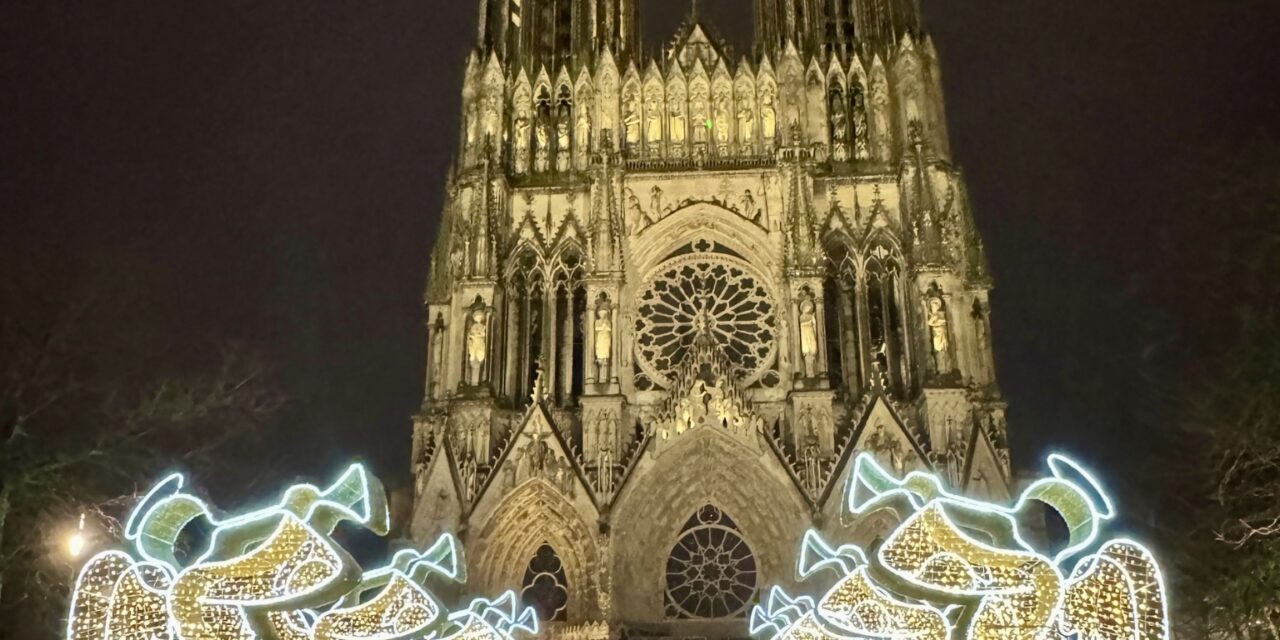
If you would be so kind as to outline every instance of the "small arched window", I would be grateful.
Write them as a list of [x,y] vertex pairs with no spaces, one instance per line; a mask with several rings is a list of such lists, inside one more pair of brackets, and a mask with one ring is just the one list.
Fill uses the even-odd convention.
[[536,551],[527,568],[522,582],[521,603],[536,610],[540,621],[545,622],[561,622],[567,620],[568,585],[562,563],[553,547],[544,543]]
[[715,506],[707,505],[697,511],[686,523],[668,558],[666,567],[665,610],[667,618],[704,619],[742,617],[756,596],[758,580],[756,559],[733,520]]

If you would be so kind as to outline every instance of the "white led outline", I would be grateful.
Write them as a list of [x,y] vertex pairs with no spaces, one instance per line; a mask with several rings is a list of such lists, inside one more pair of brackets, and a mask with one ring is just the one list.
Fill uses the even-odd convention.
[[[1021,555],[1042,561],[1058,580],[1057,596],[1046,624],[1068,638],[1079,638],[1079,629],[1067,635],[1062,611],[1070,588],[1088,575],[1094,561],[1115,564],[1124,578],[1136,632],[1141,628],[1138,594],[1143,593],[1161,606],[1160,640],[1168,640],[1170,627],[1168,594],[1161,565],[1148,547],[1130,538],[1114,538],[1102,544],[1096,552],[1078,560],[1070,574],[1064,575],[1061,564],[1085,548],[1093,546],[1101,535],[1102,523],[1113,519],[1117,512],[1113,501],[1096,477],[1076,460],[1059,453],[1048,454],[1046,461],[1053,476],[1032,482],[1021,494],[1012,508],[974,500],[947,491],[937,476],[916,470],[899,479],[888,473],[865,451],[857,457],[848,485],[847,509],[856,516],[878,508],[901,496],[915,511],[910,518],[916,518],[926,507],[935,507],[938,516],[972,545],[1000,553]],[[1078,541],[1049,558],[1024,540],[1014,517],[1031,500],[1036,490],[1052,484],[1064,485],[1075,493],[1089,513],[1087,533]],[[835,550],[812,528],[805,533],[796,572],[802,580],[825,568],[846,568],[851,556],[865,555],[857,545],[844,545]],[[966,534],[947,513],[946,506],[973,510],[980,515],[996,516],[1010,525],[1008,529],[1018,550],[996,548]],[[979,604],[965,637],[971,637],[980,612],[992,596],[1035,593],[1034,584],[1028,589],[1019,588],[977,592],[951,589],[921,582],[915,576],[898,571],[884,563],[883,552],[903,534],[904,526],[897,526],[875,557],[892,575],[931,592],[979,598]],[[767,606],[756,605],[750,619],[750,632],[754,635],[772,626],[778,638],[804,618],[791,619],[782,615],[800,610],[793,606],[777,609],[775,593],[788,601],[792,600],[774,586]],[[1153,598],[1148,583],[1140,590],[1124,564],[1104,552],[1127,545],[1140,555],[1152,574],[1155,590]],[[951,604],[940,608],[926,601],[906,604],[941,614],[950,634],[955,628],[950,615],[961,605]],[[894,486],[882,492],[863,481],[863,464]],[[909,485],[914,481],[922,481],[937,494],[928,501]],[[813,611],[813,620],[829,634],[828,624],[820,603]],[[867,585],[883,594],[886,590],[871,582],[868,574]],[[810,553],[820,556],[816,563],[809,559]],[[1081,569],[1085,572],[1077,580],[1072,577]],[[834,637],[846,640],[853,638],[833,633]],[[844,582],[843,578],[824,598]],[[866,572],[865,566],[853,572]],[[872,495],[861,500],[868,490]]]
[[[134,575],[144,590],[164,599],[165,626],[172,638],[181,639],[179,620],[173,615],[173,586],[194,571],[215,569],[242,561],[252,550],[239,551],[234,557],[216,561],[207,560],[220,546],[220,536],[243,524],[278,519],[270,533],[246,544],[246,549],[258,549],[261,543],[277,536],[285,526],[299,526],[324,551],[339,559],[338,563],[315,558],[334,573],[328,578],[297,593],[247,601],[198,596],[191,606],[231,608],[241,629],[257,634],[259,630],[248,613],[264,609],[267,614],[286,614],[291,631],[313,637],[316,625],[324,616],[358,609],[360,605],[344,608],[337,605],[348,596],[342,596],[323,613],[307,608],[283,609],[273,607],[326,590],[348,569],[348,553],[326,533],[309,523],[321,508],[333,509],[333,521],[351,520],[380,533],[390,528],[389,508],[373,509],[379,502],[367,468],[358,463],[350,465],[334,482],[324,489],[310,483],[292,484],[274,505],[229,518],[218,518],[208,501],[183,492],[188,477],[178,472],[168,475],[151,487],[126,519],[124,537],[134,554],[121,550],[102,550],[83,565],[75,581],[65,631],[67,640],[73,639],[86,597],[88,569],[110,559],[120,564],[121,573],[92,595],[104,612],[103,628],[86,629],[91,633],[104,633],[109,626],[118,586]],[[464,620],[478,624],[483,632],[498,640],[512,640],[516,631],[538,634],[536,610],[520,606],[514,591],[509,590],[496,599],[476,598],[465,611],[449,613],[438,599],[421,585],[430,575],[439,574],[454,582],[465,581],[465,564],[459,542],[452,533],[445,532],[426,551],[401,550],[384,566],[361,574],[360,585],[379,578],[402,579],[436,608],[434,617],[421,628],[393,635],[383,632],[360,640],[384,640],[421,634],[427,628],[442,621]],[[214,528],[204,551],[186,567],[179,567],[148,552],[143,542],[147,522],[162,509],[176,501],[190,502],[197,516],[209,519]],[[140,576],[147,567],[160,571],[169,581],[169,590],[156,590]],[[301,491],[315,494],[302,513],[296,513],[291,504]],[[357,496],[349,506],[330,497],[340,490]],[[424,640],[445,640],[436,629],[423,636]],[[343,487],[354,478],[359,484],[349,489]],[[278,592],[281,585],[271,585],[272,591]],[[174,542],[155,539],[171,547]],[[380,625],[395,624],[383,618]],[[382,519],[374,522],[380,510]]]

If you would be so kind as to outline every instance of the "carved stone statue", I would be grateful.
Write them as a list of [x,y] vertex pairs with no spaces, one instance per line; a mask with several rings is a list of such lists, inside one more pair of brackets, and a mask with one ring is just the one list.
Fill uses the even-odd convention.
[[645,139],[651,145],[655,145],[660,144],[663,138],[662,127],[662,108],[660,102],[654,98],[650,98],[646,105],[645,115],[646,121]]
[[597,464],[597,485],[599,493],[605,496],[609,496],[613,493],[614,487],[614,476],[613,478],[614,467],[613,449],[601,439],[600,449],[598,453]]
[[832,157],[837,161],[844,161],[848,159],[847,131],[847,114],[843,99],[833,101],[831,112]]
[[753,221],[757,219],[757,211],[755,199],[750,189],[744,191],[741,199],[740,212],[744,217]]
[[818,320],[816,312],[816,306],[811,295],[806,295],[799,304],[799,320],[800,348],[805,377],[810,378],[816,377],[817,373],[818,338]]
[[930,332],[930,343],[937,373],[941,375],[951,372],[953,368],[948,333],[948,322],[945,305],[941,296],[934,293],[927,300],[927,310],[926,323]]
[[819,444],[819,440],[816,429],[811,421],[807,432],[804,437],[804,443],[801,452],[803,483],[811,493],[816,493],[821,487],[821,450]]
[[569,170],[570,150],[570,134],[569,125],[566,119],[559,119],[556,125],[557,149],[556,166],[556,170],[563,172]]
[[674,144],[682,144],[686,138],[686,126],[684,110],[680,104],[674,101],[670,104],[670,141]]
[[876,158],[883,160],[889,157],[892,136],[889,117],[889,101],[888,90],[882,79],[878,79],[872,83],[871,94],[871,119],[874,127]]
[[732,125],[730,117],[730,111],[727,98],[717,101],[714,124],[716,141],[720,145],[727,145],[730,139]]
[[972,313],[975,326],[975,331],[980,349],[986,351],[988,344],[988,330],[987,313],[980,301],[975,300]]
[[461,483],[461,487],[464,499],[469,502],[475,498],[478,488],[478,466],[474,455],[468,452],[459,466],[459,474]]
[[625,141],[628,149],[634,149],[640,145],[640,118],[636,104],[628,101],[623,118]]
[[653,222],[661,219],[663,214],[662,207],[662,198],[663,192],[661,188],[655,185],[650,192],[650,209],[649,214]]
[[738,111],[737,117],[738,127],[738,141],[739,149],[744,153],[751,153],[754,148],[754,140],[755,136],[753,111],[748,103],[743,102]]
[[776,137],[776,109],[774,103],[774,96],[770,93],[766,93],[761,100],[761,109],[762,137],[767,141],[773,141]]
[[693,127],[693,138],[695,142],[705,142],[707,139],[707,131],[708,111],[707,98],[704,92],[700,91],[695,91],[690,104],[690,117]]
[[856,83],[851,87],[852,117],[852,130],[854,142],[854,157],[860,160],[867,159],[869,155],[866,106],[864,93],[860,84]]
[[522,113],[516,118],[514,130],[515,138],[514,143],[515,159],[515,171],[518,173],[525,173],[528,169],[531,122],[527,114]]
[[487,356],[487,342],[488,338],[487,313],[481,304],[477,303],[471,310],[470,320],[466,335],[467,371],[467,384],[471,386],[477,386],[481,385],[484,366]]
[[584,167],[590,150],[591,132],[591,120],[590,116],[585,109],[581,109],[577,121],[575,134],[576,138],[576,152],[579,157],[579,163]]
[[538,123],[535,129],[536,144],[535,155],[535,170],[539,172],[544,172],[548,170],[549,166],[550,141],[549,132],[549,125],[545,119],[541,119]]
[[611,318],[611,309],[603,302],[596,310],[594,328],[594,359],[597,366],[597,381],[604,382],[610,380],[610,367],[613,339],[613,330]]
[[444,344],[446,331],[439,315],[436,324],[432,331],[430,346],[429,395],[430,398],[439,398],[444,359]]

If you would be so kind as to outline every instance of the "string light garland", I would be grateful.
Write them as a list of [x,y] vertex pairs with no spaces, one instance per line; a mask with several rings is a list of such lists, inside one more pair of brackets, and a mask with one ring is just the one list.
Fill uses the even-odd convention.
[[[801,547],[797,573],[802,581],[829,570],[839,577],[821,598],[791,597],[775,586],[766,601],[751,612],[751,634],[776,640],[854,640],[866,638],[937,640],[984,640],[1074,638],[1081,640],[1168,640],[1169,634],[1166,593],[1159,566],[1151,552],[1135,540],[1115,539],[1095,547],[1105,522],[1115,517],[1114,507],[1096,479],[1085,469],[1065,456],[1054,454],[1047,459],[1052,476],[1032,483],[1010,508],[947,492],[938,476],[917,471],[896,479],[865,453],[857,458],[849,483],[846,519],[888,511],[900,523],[873,554],[855,545],[831,546],[815,531],[806,532]],[[1056,511],[1067,524],[1068,541],[1056,554],[1043,553],[1025,539],[1018,519],[1038,504]],[[1063,569],[1076,558],[1069,572]]]
[[365,572],[331,535],[340,523],[349,522],[383,536],[389,532],[389,514],[382,485],[360,465],[352,465],[327,489],[304,483],[289,488],[273,506],[230,517],[219,515],[204,500],[183,491],[185,477],[174,474],[157,483],[132,512],[124,529],[129,551],[109,550],[92,557],[83,567],[73,588],[66,640],[396,640],[414,638],[441,640],[512,640],[516,633],[537,634],[536,612],[520,606],[512,591],[494,600],[476,599],[465,610],[450,612],[427,587],[430,577],[460,583],[466,579],[461,549],[453,535],[443,534],[427,551],[401,550],[383,567]]

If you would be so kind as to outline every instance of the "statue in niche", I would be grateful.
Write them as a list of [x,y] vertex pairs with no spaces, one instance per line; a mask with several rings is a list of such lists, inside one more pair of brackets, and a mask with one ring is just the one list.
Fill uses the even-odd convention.
[[686,138],[686,126],[684,110],[678,101],[672,100],[670,107],[670,139],[673,144],[682,144]]
[[950,348],[948,332],[948,322],[945,303],[939,292],[932,290],[929,295],[926,302],[926,324],[930,332],[930,343],[936,371],[939,375],[951,372],[954,367],[950,353]]
[[489,98],[485,100],[484,125],[484,133],[486,140],[490,141],[495,140],[499,137],[499,110],[493,98]]
[[854,141],[854,155],[856,159],[864,160],[869,157],[866,107],[864,93],[860,84],[855,83],[851,90],[853,135]]
[[600,127],[601,131],[608,131],[612,132],[616,130],[614,119],[615,112],[612,106],[612,102],[607,100],[612,96],[606,95],[605,100],[601,108],[600,119]]
[[446,333],[442,315],[438,314],[436,322],[431,334],[430,351],[431,355],[429,377],[429,398],[439,398],[444,355],[444,342]]
[[535,158],[535,170],[539,172],[546,172],[549,168],[550,139],[549,128],[549,124],[545,118],[540,118],[535,130],[536,141]]
[[742,102],[737,115],[739,148],[745,154],[753,153],[754,147],[754,115],[749,103]]
[[625,106],[623,118],[624,132],[624,138],[628,151],[637,148],[640,144],[640,118],[637,106],[634,101],[628,101]]
[[614,488],[614,467],[613,448],[602,440],[601,441],[597,459],[597,486],[600,493],[605,496],[612,495]]
[[662,109],[659,100],[655,97],[650,97],[646,105],[646,138],[648,143],[655,146],[661,142],[662,138]]
[[973,308],[972,315],[975,326],[975,331],[979,347],[984,352],[988,347],[988,329],[987,314],[980,300],[975,300]]
[[478,488],[478,465],[474,454],[468,452],[463,455],[463,458],[459,466],[459,477],[464,499],[469,502],[475,498]]
[[570,134],[568,121],[567,117],[558,120],[556,126],[556,144],[557,148],[556,167],[557,171],[563,172],[569,170],[570,150]]
[[514,127],[515,131],[514,149],[515,151],[515,171],[518,173],[525,173],[528,169],[528,159],[531,127],[531,123],[527,113],[522,113],[517,116]]
[[774,102],[774,97],[772,93],[765,93],[761,99],[761,109],[762,137],[767,141],[773,141],[776,137],[776,108]]
[[716,141],[719,146],[724,147],[730,142],[731,119],[729,113],[729,102],[727,98],[719,98],[716,103],[716,109],[714,123]]
[[804,437],[804,443],[801,450],[802,472],[802,481],[804,485],[811,493],[815,493],[820,489],[821,477],[821,449],[819,443],[819,438],[812,422],[810,422],[809,428]]
[[966,445],[962,428],[952,416],[947,416],[945,423],[945,432],[947,440],[946,448],[943,454],[948,478],[953,488],[962,489],[964,456]]
[[818,351],[818,319],[816,313],[816,306],[811,293],[805,293],[799,305],[799,321],[800,347],[805,377],[812,378],[817,376],[816,363]]
[[577,144],[576,151],[579,157],[579,161],[580,165],[585,166],[588,154],[590,150],[591,134],[591,119],[585,108],[580,110],[580,114],[577,120],[575,135]]
[[602,300],[595,311],[594,332],[594,358],[597,368],[597,382],[607,382],[610,378],[610,368],[613,338],[613,330],[611,318],[612,311],[607,302]]
[[889,101],[888,90],[882,79],[878,79],[873,82],[871,92],[871,118],[874,125],[874,131],[876,138],[876,151],[878,159],[885,160],[889,159],[892,132],[891,131],[889,116]]
[[832,107],[830,116],[832,132],[832,156],[834,160],[842,162],[848,160],[847,131],[847,114],[843,98],[837,94],[836,99],[832,100]]
[[483,370],[487,357],[487,341],[488,337],[487,312],[481,301],[477,300],[476,304],[472,307],[466,334],[467,372],[467,384],[471,386],[479,386],[482,381]]
[[706,142],[708,129],[707,125],[709,118],[708,113],[707,96],[704,89],[696,88],[693,93],[690,108],[690,117],[693,127],[693,137],[695,142],[700,143]]

